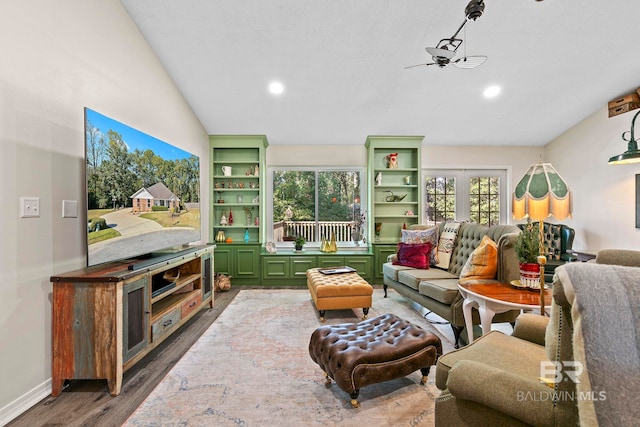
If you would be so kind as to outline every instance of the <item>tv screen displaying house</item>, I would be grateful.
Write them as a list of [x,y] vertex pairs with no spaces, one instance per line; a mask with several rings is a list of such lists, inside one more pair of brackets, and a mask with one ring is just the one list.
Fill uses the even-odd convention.
[[201,240],[200,203],[199,158],[194,155],[90,109],[85,107],[85,140],[87,219],[87,262],[88,266],[119,260],[124,260],[162,251],[174,250],[188,243]]

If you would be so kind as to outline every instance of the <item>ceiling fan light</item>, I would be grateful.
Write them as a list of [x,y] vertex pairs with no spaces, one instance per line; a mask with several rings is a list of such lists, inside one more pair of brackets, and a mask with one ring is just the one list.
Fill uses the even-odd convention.
[[425,49],[432,57],[437,58],[437,57],[449,59],[453,58],[456,54],[456,52],[443,48],[426,47]]

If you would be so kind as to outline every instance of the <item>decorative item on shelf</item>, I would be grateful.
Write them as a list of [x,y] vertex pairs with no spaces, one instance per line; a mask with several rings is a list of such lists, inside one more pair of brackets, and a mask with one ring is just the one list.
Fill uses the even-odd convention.
[[572,208],[571,193],[566,183],[550,163],[540,163],[531,166],[516,186],[513,197],[512,210],[514,219],[520,219],[528,217],[528,221],[539,221],[538,228],[539,236],[539,252],[536,260],[540,267],[540,314],[545,315],[544,274],[544,266],[546,262],[543,243],[543,219],[552,216],[560,220],[570,217]]
[[249,243],[250,238],[249,235],[249,231],[247,227],[245,230],[244,237],[244,241],[245,243]]
[[225,231],[219,230],[216,235],[215,240],[215,241],[220,243],[225,242],[226,238],[224,232]]
[[231,176],[232,174],[232,167],[230,166],[222,166],[222,171],[224,176]]
[[219,182],[215,182],[214,187],[217,188],[221,188],[221,184]]
[[375,225],[374,232],[376,241],[379,241],[381,233],[382,225],[383,225],[382,222],[376,222]]
[[385,157],[386,167],[390,169],[393,169],[398,168],[398,154],[397,152],[395,153],[391,153],[386,156]]
[[237,203],[242,203],[243,201],[243,196],[241,195],[237,195],[236,197]]
[[540,265],[536,262],[540,251],[540,245],[538,224],[533,224],[530,218],[528,218],[527,224],[524,230],[519,234],[515,244],[516,253],[520,263],[520,282],[521,286],[535,289],[539,289],[540,285]]
[[337,245],[335,233],[336,232],[332,231],[331,236],[331,238],[328,244],[328,248],[327,252],[337,252]]
[[411,210],[407,210],[405,214],[407,216],[415,216],[414,212]]
[[254,208],[245,206],[244,208],[243,206],[244,213],[245,211],[246,225],[248,225],[249,226],[253,224],[253,221],[251,211]]
[[268,241],[265,245],[265,249],[270,253],[276,253],[277,251],[277,249],[275,243],[271,241]]
[[168,283],[175,283],[178,279],[180,276],[180,271],[177,267],[172,269],[168,270],[163,274],[163,280],[164,280]]
[[323,252],[328,252],[328,243],[327,239],[323,236],[321,238],[320,251]]
[[303,248],[303,246],[306,242],[305,238],[301,236],[297,236],[294,241],[295,249],[297,251],[301,251]]
[[249,184],[249,188],[254,189],[256,188],[256,183],[252,181]]
[[220,225],[223,226],[227,225],[228,223],[228,221],[226,215],[226,211],[224,210],[223,209],[220,220]]
[[245,187],[245,186],[244,182],[240,181],[242,182],[236,183],[236,188],[244,189]]
[[[640,111],[634,115],[631,123],[631,127],[630,131],[625,131],[622,135],[623,140],[628,142],[628,149],[623,153],[619,155],[611,157],[608,162],[608,164],[623,164],[636,163],[640,162],[640,150],[638,150],[638,145],[634,135],[635,119],[640,115]],[[629,134],[629,139],[624,138],[626,134]]]
[[399,202],[403,200],[407,195],[406,193],[402,195],[396,195],[391,191],[387,190],[384,192],[390,193],[390,195],[385,197],[385,201],[388,202]]
[[253,173],[254,176],[259,176],[259,165],[255,165]]
[[362,211],[351,224],[351,229],[352,239],[355,246],[359,246],[361,239],[365,244],[366,242],[364,235],[366,216],[366,211]]
[[245,176],[252,176],[253,174],[253,168],[251,165],[245,172]]
[[382,172],[378,172],[376,175],[375,179],[376,185],[380,186],[382,183]]
[[228,220],[228,225],[231,226],[232,226],[234,222],[232,212],[230,208]]
[[224,199],[219,199],[218,198],[217,203],[222,204],[226,203],[225,202]]
[[256,216],[254,220],[254,224],[255,226],[259,226],[260,224],[260,220],[258,216]]
[[225,242],[230,244],[231,242],[232,244],[233,240],[231,237],[227,237],[225,241]]
[[233,185],[231,181],[228,181],[227,184],[227,188],[232,189],[233,187]]
[[411,185],[411,176],[408,175],[403,177],[403,181],[405,185]]
[[259,203],[259,196],[256,196],[252,201],[252,203],[257,204]]

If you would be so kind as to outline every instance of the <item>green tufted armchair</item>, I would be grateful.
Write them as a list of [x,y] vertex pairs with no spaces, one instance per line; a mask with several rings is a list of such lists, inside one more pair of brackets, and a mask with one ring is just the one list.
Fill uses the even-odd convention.
[[[575,230],[563,224],[543,223],[544,248],[547,259],[547,263],[545,266],[545,283],[552,283],[554,274],[557,267],[569,262],[578,260],[568,252],[572,249],[573,242],[575,235]],[[527,225],[525,224],[516,225],[522,230]]]

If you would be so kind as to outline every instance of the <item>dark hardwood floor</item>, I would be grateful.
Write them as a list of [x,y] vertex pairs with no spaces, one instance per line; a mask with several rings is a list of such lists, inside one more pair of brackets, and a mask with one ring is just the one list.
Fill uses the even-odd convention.
[[214,308],[202,310],[180,329],[124,374],[121,394],[115,397],[109,394],[105,380],[72,380],[58,397],[49,396],[11,422],[7,426],[15,427],[56,426],[91,426],[106,427],[121,426],[200,336],[218,317],[235,297],[241,288],[233,287],[228,291],[215,293]]

